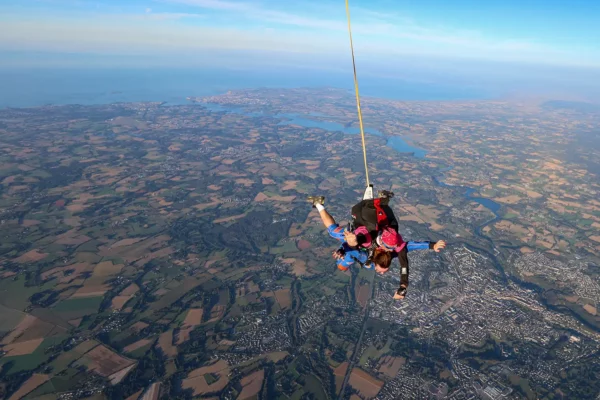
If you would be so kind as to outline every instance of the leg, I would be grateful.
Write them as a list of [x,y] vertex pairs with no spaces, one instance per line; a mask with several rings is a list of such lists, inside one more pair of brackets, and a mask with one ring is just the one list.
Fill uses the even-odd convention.
[[330,236],[342,242],[346,241],[345,240],[344,233],[345,229],[341,227],[336,223],[334,219],[325,209],[323,205],[325,198],[322,196],[308,196],[308,201],[312,203],[314,208],[317,208],[322,221]]
[[332,225],[336,224],[335,223],[335,221],[333,217],[324,209],[323,209],[319,211],[319,214],[325,227],[328,228]]
[[322,221],[326,228],[328,228],[336,222],[331,215],[325,210],[324,205],[325,198],[322,196],[310,196],[306,199],[313,204],[313,208],[317,208],[321,217]]

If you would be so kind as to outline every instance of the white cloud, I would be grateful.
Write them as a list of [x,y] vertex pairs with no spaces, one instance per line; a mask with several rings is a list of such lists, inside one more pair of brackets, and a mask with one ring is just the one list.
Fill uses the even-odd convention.
[[[208,49],[216,49],[291,52],[295,53],[348,54],[348,41],[344,7],[334,8],[320,8],[311,3],[304,7],[302,12],[293,12],[276,9],[268,9],[257,3],[220,0],[156,0],[162,2],[197,7],[199,12],[155,12],[150,7],[137,14],[102,13],[91,11],[51,18],[17,15],[0,15],[0,49],[25,49],[62,52],[102,52],[114,54],[170,54]],[[442,57],[458,57],[487,60],[533,62],[600,66],[598,56],[583,49],[573,49],[568,52],[546,47],[532,40],[520,39],[494,39],[475,31],[459,30],[441,26],[428,26],[399,14],[385,13],[354,7],[353,12],[353,30],[358,58],[376,58],[388,61],[397,56],[412,55]],[[217,26],[213,15],[220,15]]]
[[[507,51],[518,52],[541,51],[552,51],[532,41],[522,39],[500,40],[485,37],[482,33],[474,31],[460,30],[436,26],[427,26],[420,24],[409,18],[393,13],[384,13],[361,7],[352,7],[353,32],[359,42],[363,36],[365,41],[374,37],[391,51],[395,48],[409,47],[413,44],[406,41],[415,41],[435,46],[444,45],[461,46],[463,51],[470,52],[481,50]],[[265,8],[258,3],[221,0],[162,0],[170,3],[183,4],[210,10],[233,13],[251,20],[280,25],[285,25],[308,29],[320,29],[325,33],[333,31],[344,34],[347,30],[347,21],[344,7],[335,8],[329,7],[322,7],[316,8],[309,3],[306,8],[312,13],[302,14]],[[452,49],[457,52],[462,49]],[[398,44],[398,40],[405,41]]]

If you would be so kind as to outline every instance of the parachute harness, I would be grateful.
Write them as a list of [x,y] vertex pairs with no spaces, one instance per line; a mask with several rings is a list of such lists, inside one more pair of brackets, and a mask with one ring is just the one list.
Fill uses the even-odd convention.
[[353,66],[354,82],[356,99],[358,115],[360,130],[362,141],[363,153],[365,170],[367,189],[370,185],[368,169],[365,138],[362,115],[357,75],[353,44],[351,25],[351,21],[349,4],[349,0],[345,0],[346,7],[346,11],[348,23],[348,27]]

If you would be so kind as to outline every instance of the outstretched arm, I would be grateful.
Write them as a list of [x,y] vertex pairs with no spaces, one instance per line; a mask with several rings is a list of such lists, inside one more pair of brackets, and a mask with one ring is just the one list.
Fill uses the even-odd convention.
[[407,246],[406,247],[407,251],[422,250],[430,249],[439,252],[446,247],[446,243],[443,239],[439,241],[435,242],[426,241],[424,242],[419,242],[411,241],[407,242]]

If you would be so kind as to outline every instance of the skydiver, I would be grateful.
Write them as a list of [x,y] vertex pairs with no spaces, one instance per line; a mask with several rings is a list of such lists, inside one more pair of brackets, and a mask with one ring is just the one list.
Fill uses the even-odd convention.
[[[435,242],[404,242],[401,235],[391,226],[386,226],[376,234],[375,241],[366,227],[359,227],[353,232],[339,226],[331,215],[325,210],[324,205],[325,198],[321,196],[309,196],[308,200],[317,210],[330,236],[342,242],[340,248],[333,253],[333,257],[338,260],[337,268],[345,272],[356,260],[363,268],[374,269],[376,273],[382,275],[388,272],[393,258],[398,258],[400,265],[400,285],[393,297],[397,301],[405,298],[409,282],[409,268],[408,251],[431,249],[439,253],[447,244],[442,240]],[[371,253],[367,249],[372,249]]]

